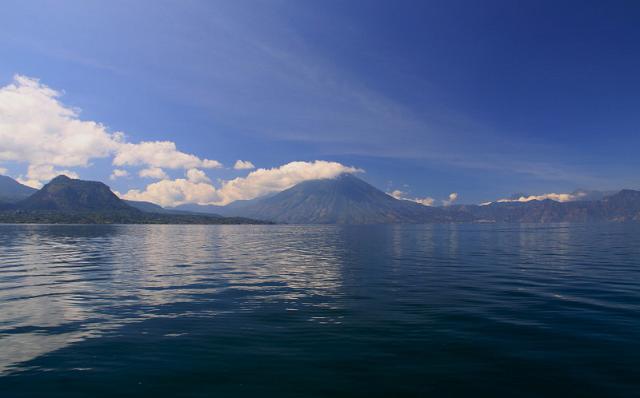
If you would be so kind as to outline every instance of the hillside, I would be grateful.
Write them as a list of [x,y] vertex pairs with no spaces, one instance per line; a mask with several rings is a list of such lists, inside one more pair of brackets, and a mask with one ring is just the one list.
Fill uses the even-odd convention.
[[398,200],[390,196],[351,174],[345,174],[333,179],[327,179],[306,181],[275,195],[237,209],[234,214],[249,217],[259,216],[263,219],[285,223],[344,224],[407,223],[451,221],[458,214],[446,212],[442,209],[426,207],[413,202]]
[[114,194],[106,184],[99,182],[78,180],[63,176],[58,176],[52,180],[41,189],[26,199],[17,204],[17,209],[27,211],[51,211],[74,212],[89,212],[93,211],[102,212],[127,212],[136,213],[139,211],[128,205]]
[[0,203],[15,203],[24,199],[25,199],[35,193],[37,190],[22,184],[9,177],[0,174]]
[[69,178],[65,176],[58,176],[52,180],[41,189],[25,199],[11,204],[5,204],[0,212],[0,223],[52,223],[107,224],[119,223],[124,224],[251,224],[264,222],[244,218],[171,212],[151,203],[134,202],[133,205],[143,207],[146,211],[141,210],[130,205],[116,196],[107,185],[100,182],[78,180]]
[[409,201],[395,199],[351,174],[345,174],[333,179],[312,180],[303,182],[279,193],[257,199],[235,202],[226,206],[183,205],[169,210],[149,202],[122,201],[106,185],[100,182],[78,180],[59,175],[37,192],[6,177],[0,181],[0,196],[30,195],[18,201],[0,203],[0,222],[69,223],[159,223],[200,224],[255,223],[262,219],[270,222],[299,224],[351,224],[471,222],[526,223],[625,221],[640,221],[640,191],[624,190],[597,200],[586,200],[562,203],[550,200],[494,203],[487,205],[461,205],[445,207],[428,207]]
[[358,178],[348,174],[332,179],[306,181],[271,197],[255,201],[251,204],[224,209],[221,213],[249,217],[256,217],[277,222],[301,224],[352,224],[474,222],[521,223],[584,222],[640,220],[640,191],[624,190],[616,194],[607,196],[600,200],[586,200],[562,203],[550,200],[494,203],[486,206],[472,205],[463,205],[444,207],[427,207],[413,202],[395,199]]

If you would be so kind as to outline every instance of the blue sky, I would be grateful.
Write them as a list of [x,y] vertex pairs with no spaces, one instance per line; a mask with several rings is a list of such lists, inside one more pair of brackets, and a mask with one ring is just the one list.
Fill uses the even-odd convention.
[[[181,152],[221,162],[222,168],[203,168],[213,185],[238,177],[243,178],[252,170],[233,170],[235,160],[248,160],[259,168],[276,168],[294,161],[322,160],[365,170],[361,177],[386,191],[401,190],[409,197],[443,199],[457,191],[461,203],[477,203],[518,193],[570,192],[577,188],[601,189],[640,188],[638,177],[640,133],[640,4],[634,1],[526,1],[254,1],[3,1],[3,21],[0,25],[0,87],[12,84],[15,74],[33,78],[61,95],[55,98],[66,107],[80,110],[77,119],[102,123],[109,132],[125,132],[128,142],[173,141]],[[111,156],[95,156],[85,165],[64,167],[81,177],[107,181],[116,191],[143,190],[154,181],[137,177],[138,169],[127,169],[130,176],[108,180],[115,167]],[[12,176],[26,175],[30,163],[16,159],[0,164]],[[185,168],[162,168],[169,179],[185,178]]]

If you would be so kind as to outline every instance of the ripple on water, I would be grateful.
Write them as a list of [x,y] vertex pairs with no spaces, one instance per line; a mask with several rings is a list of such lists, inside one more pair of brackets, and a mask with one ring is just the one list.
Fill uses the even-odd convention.
[[[130,394],[181,395],[215,394],[239,396],[263,393],[285,396],[373,396],[437,394],[458,395],[630,396],[640,389],[640,226],[636,224],[603,224],[596,227],[587,225],[412,225],[364,226],[0,226],[0,389],[12,396],[41,394],[67,396]],[[59,388],[61,380],[73,381],[72,387]]]

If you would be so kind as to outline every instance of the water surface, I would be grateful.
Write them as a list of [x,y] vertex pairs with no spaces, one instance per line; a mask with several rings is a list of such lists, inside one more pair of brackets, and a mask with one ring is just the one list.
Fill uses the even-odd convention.
[[479,396],[562,397],[638,396],[640,389],[640,224],[601,224],[593,225],[426,225],[358,226],[0,226],[0,397],[166,396],[303,397]]

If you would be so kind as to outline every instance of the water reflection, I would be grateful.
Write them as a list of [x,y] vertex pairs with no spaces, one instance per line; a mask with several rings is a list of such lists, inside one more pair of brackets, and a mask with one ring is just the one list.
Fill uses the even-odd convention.
[[[638,344],[640,300],[640,226],[616,224],[595,227],[559,225],[245,226],[0,226],[0,377],[0,389],[14,381],[14,391],[20,391],[37,375],[54,373],[69,376],[68,369],[80,368],[117,378],[134,371],[152,378],[159,360],[174,375],[192,367],[205,376],[212,372],[238,375],[237,383],[245,383],[244,374],[256,374],[253,363],[263,364],[264,383],[277,391],[283,376],[325,387],[327,380],[367,380],[365,389],[389,396],[406,387],[409,393],[430,379],[447,382],[460,375],[478,375],[479,382],[527,363],[520,384],[529,382],[531,374],[555,380],[549,369],[580,369],[594,382],[619,378],[620,385],[633,385],[635,379],[622,373],[609,374],[606,369],[621,368],[620,358],[628,355],[623,369],[637,369]],[[596,366],[589,359],[596,346],[602,354]],[[567,346],[573,346],[573,356],[562,356]],[[108,359],[114,350],[120,353],[117,361]],[[398,380],[382,385],[390,374]],[[488,390],[486,396],[500,395]]]
[[[174,317],[182,315],[183,308],[175,305],[194,301],[213,303],[201,316],[216,316],[217,294],[235,292],[235,310],[251,309],[270,301],[286,302],[289,309],[295,310],[297,305],[335,306],[322,297],[339,297],[344,250],[340,234],[333,228],[306,229],[301,227],[229,226],[104,226],[82,227],[58,226],[2,226],[0,230],[1,257],[0,280],[0,372],[7,372],[18,364],[84,339],[103,335],[126,324],[156,317]],[[307,298],[315,298],[304,303],[296,302]]]

